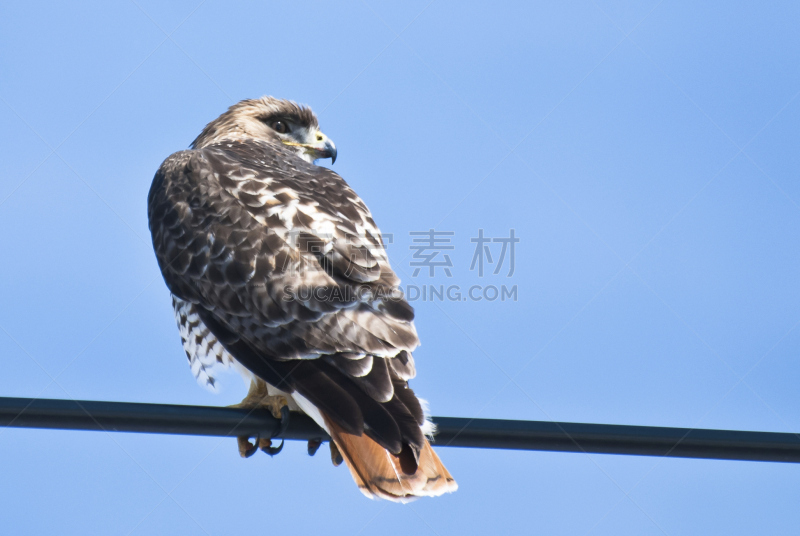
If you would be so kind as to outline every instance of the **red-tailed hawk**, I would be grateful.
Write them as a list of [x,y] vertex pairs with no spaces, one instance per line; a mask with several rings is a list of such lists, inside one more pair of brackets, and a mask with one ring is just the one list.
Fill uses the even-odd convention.
[[[148,217],[158,263],[172,296],[176,318],[192,371],[200,383],[215,388],[215,367],[235,367],[251,385],[242,407],[267,406],[277,416],[286,415],[286,408],[305,412],[330,434],[333,463],[345,461],[361,491],[368,496],[400,501],[452,492],[458,487],[425,438],[432,428],[407,381],[416,375],[412,351],[419,345],[412,308],[397,291],[399,280],[390,267],[379,230],[365,204],[337,173],[314,164],[316,159],[336,158],[336,146],[319,130],[317,119],[310,109],[285,100],[266,97],[239,102],[206,126],[188,149],[169,156],[155,175],[148,197]],[[241,454],[250,455],[259,446],[270,453],[269,439],[251,444],[242,436],[238,442]]]

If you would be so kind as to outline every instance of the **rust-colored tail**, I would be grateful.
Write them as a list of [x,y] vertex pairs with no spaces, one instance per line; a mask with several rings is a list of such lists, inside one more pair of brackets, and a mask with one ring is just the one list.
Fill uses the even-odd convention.
[[389,452],[365,434],[360,436],[349,434],[326,417],[325,422],[332,438],[361,492],[369,498],[381,498],[399,502],[407,502],[421,496],[439,496],[446,492],[454,492],[459,487],[426,440],[413,473],[405,472],[402,466],[409,465],[402,462],[400,457]]

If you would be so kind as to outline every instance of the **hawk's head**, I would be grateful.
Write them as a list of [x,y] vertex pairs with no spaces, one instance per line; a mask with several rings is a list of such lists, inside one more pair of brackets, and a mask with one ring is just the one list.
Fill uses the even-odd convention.
[[336,161],[337,151],[333,142],[319,130],[317,118],[310,108],[299,105],[291,101],[266,96],[258,99],[247,99],[233,105],[224,113],[206,126],[199,136],[193,141],[191,147],[197,149],[225,140],[255,139],[281,143],[295,149],[300,157],[309,162],[323,158],[332,158],[332,163]]

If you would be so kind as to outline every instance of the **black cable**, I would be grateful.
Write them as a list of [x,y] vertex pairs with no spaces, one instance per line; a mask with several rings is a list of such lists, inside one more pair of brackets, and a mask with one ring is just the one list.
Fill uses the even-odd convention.
[[[444,446],[576,452],[782,462],[800,463],[800,435],[784,433],[594,424],[443,417],[432,417],[438,429],[434,446]],[[279,422],[266,410],[250,410],[235,408],[113,402],[15,398],[0,397],[0,426],[39,428],[222,436],[257,435],[268,438],[279,426]],[[288,428],[281,438],[292,440],[329,439],[326,433],[304,414],[292,413]]]

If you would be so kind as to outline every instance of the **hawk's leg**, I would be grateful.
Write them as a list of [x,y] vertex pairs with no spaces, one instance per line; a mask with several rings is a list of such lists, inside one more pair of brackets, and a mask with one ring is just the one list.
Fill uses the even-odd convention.
[[[288,425],[289,415],[288,402],[284,396],[278,395],[268,395],[267,384],[258,378],[251,381],[249,392],[239,404],[230,406],[244,409],[265,408],[269,409],[273,416],[281,421],[280,429],[273,436],[281,435]],[[241,457],[246,458],[251,456],[259,449],[272,456],[280,452],[283,447],[283,440],[278,447],[272,447],[271,438],[261,438],[257,436],[251,445],[249,436],[237,436],[238,449]]]

